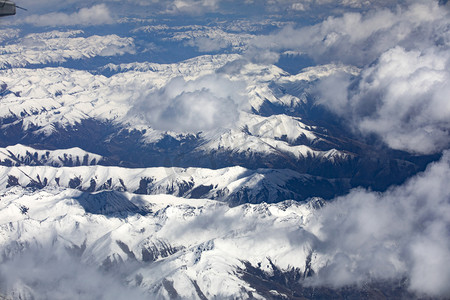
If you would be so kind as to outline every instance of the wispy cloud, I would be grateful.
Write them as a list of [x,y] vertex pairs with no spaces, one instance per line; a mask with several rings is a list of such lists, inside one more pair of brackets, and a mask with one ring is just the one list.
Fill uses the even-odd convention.
[[69,14],[61,12],[54,12],[46,14],[40,15],[32,15],[25,18],[19,22],[30,24],[37,26],[88,26],[97,25],[112,24],[114,20],[108,7],[104,4],[99,4],[93,6],[89,8],[81,8],[79,11]]
[[60,12],[55,12],[42,15],[32,15],[25,18],[21,22],[38,26],[88,26],[97,25],[112,24],[114,20],[108,8],[105,4],[98,4],[100,5],[95,5],[89,8],[83,8],[76,12],[69,14],[64,13]]
[[[149,1],[139,0],[125,0],[121,1],[113,0],[93,0],[88,3],[94,7],[102,5],[106,5],[114,9],[114,15],[121,17],[127,17],[137,15],[147,16],[150,15],[154,16],[165,15],[192,15],[197,16],[209,13],[236,14],[242,15],[244,14],[265,13],[269,14],[278,13],[295,13],[312,10],[329,9],[338,13],[340,10],[348,8],[359,9],[369,9],[374,7],[389,6],[394,6],[406,1],[396,1],[395,3],[387,0],[341,0],[337,1],[325,0],[248,0],[244,1],[238,0],[153,0]],[[60,25],[73,25],[73,22],[68,21],[68,17],[73,17],[78,16],[77,13],[66,13],[75,8],[79,10],[85,10],[88,8],[82,8],[87,5],[79,1],[72,0],[62,1],[50,0],[37,2],[32,0],[21,0],[20,5],[29,8],[30,13],[37,14],[31,18],[39,24],[55,24],[47,18],[54,16],[61,22]],[[42,25],[45,26],[54,26],[52,25]],[[85,16],[85,12],[81,16]],[[100,19],[104,18],[100,15]]]
[[110,273],[103,272],[96,267],[81,262],[81,258],[72,255],[60,245],[53,247],[46,247],[50,245],[44,245],[44,248],[31,247],[10,259],[2,261],[0,268],[0,280],[1,278],[0,290],[7,295],[14,295],[13,298],[28,299],[128,299],[146,299],[143,293],[136,289],[129,288],[123,284],[123,279],[118,272],[114,275]]

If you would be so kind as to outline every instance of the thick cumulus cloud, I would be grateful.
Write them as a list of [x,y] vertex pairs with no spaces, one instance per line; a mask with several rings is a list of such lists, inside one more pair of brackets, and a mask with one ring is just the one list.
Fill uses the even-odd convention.
[[229,80],[225,75],[207,75],[196,79],[187,81],[180,77],[172,80],[162,88],[141,98],[134,104],[134,108],[131,113],[138,116],[144,120],[154,128],[159,130],[183,132],[191,132],[208,131],[223,128],[227,128],[236,121],[239,116],[239,111],[246,108],[246,99],[244,96],[244,90],[245,86],[238,82]]
[[450,271],[448,267],[450,263],[450,187],[447,182],[450,177],[450,152],[445,152],[441,160],[429,166],[425,172],[418,175],[402,186],[393,188],[384,193],[377,193],[364,190],[355,190],[348,195],[329,204],[319,212],[316,218],[310,225],[311,231],[322,241],[315,246],[315,252],[329,257],[328,263],[318,270],[317,276],[311,282],[312,284],[327,285],[337,287],[357,283],[361,284],[372,278],[388,280],[405,277],[409,279],[410,290],[435,296],[450,297]]
[[[450,97],[450,35],[448,29],[450,25],[450,18],[448,11],[434,4],[410,7],[405,14],[410,18],[416,17],[422,20],[415,32],[405,31],[406,35],[401,41],[397,41],[398,45],[382,51],[375,62],[365,67],[359,77],[353,80],[345,76],[339,75],[324,80],[317,86],[321,102],[332,111],[352,122],[352,126],[364,133],[374,133],[381,137],[391,148],[426,154],[439,152],[447,148],[450,144]],[[384,35],[375,35],[374,41],[383,40]],[[330,94],[329,90],[335,90],[334,95]],[[386,45],[394,44],[393,40]],[[427,13],[425,7],[430,8]],[[358,53],[358,48],[353,52]],[[385,37],[390,40],[390,36]]]
[[347,111],[340,105],[341,114],[345,116],[348,111],[354,112],[356,125],[364,132],[378,134],[390,147],[420,153],[431,153],[438,152],[448,147],[450,143],[450,52],[450,48],[445,51],[436,51],[436,49],[429,49],[425,51],[407,51],[399,46],[382,54],[377,64],[364,70],[354,94],[350,90],[350,96],[342,104],[346,107]]
[[[353,78],[343,74],[337,74],[323,80],[318,84],[317,93],[320,102],[336,114],[348,120],[353,128],[363,133],[376,134],[391,148],[426,154],[439,152],[450,146],[449,101],[450,79],[450,13],[448,7],[433,1],[411,1],[394,9],[376,9],[363,13],[346,13],[339,17],[330,17],[317,25],[300,28],[288,27],[271,35],[255,39],[248,53],[253,58],[261,57],[262,62],[269,63],[277,60],[276,52],[288,49],[299,51],[308,55],[319,63],[338,62],[362,67],[361,77]],[[259,53],[258,57],[252,53]]]

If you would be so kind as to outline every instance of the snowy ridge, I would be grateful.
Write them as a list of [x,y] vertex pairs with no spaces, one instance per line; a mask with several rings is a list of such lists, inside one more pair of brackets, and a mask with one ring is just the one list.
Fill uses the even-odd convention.
[[[304,92],[304,84],[339,73],[345,73],[354,76],[358,75],[360,71],[357,67],[339,64],[329,64],[310,67],[302,69],[298,74],[291,75],[276,66],[264,67],[253,64],[247,64],[241,71],[247,78],[255,78],[252,83],[248,84],[247,91],[249,92],[250,102],[253,108],[259,110],[266,100],[274,104],[280,104],[283,106],[293,108],[305,103],[306,101],[302,95]],[[282,94],[277,88],[282,87]]]
[[208,74],[222,67],[227,63],[231,62],[240,58],[241,56],[237,54],[222,54],[220,55],[205,55],[189,59],[179,63],[167,64],[149,63],[151,62],[136,63],[122,64],[118,65],[114,64],[108,64],[100,69],[103,71],[107,70],[117,72],[126,72],[130,71],[147,72],[153,72],[158,73],[165,77],[181,76],[187,79],[193,79],[200,76]]
[[301,122],[301,118],[295,118],[284,115],[273,115],[266,118],[255,115],[248,115],[248,118],[245,118],[245,122],[238,124],[243,127],[245,126],[250,134],[256,136],[264,138],[277,139],[285,138],[290,142],[294,142],[301,137],[305,138],[309,141],[313,142],[318,138],[313,132],[318,128],[314,126],[309,126]]
[[0,300],[125,299],[185,300],[258,299],[264,300],[317,299],[450,299],[450,83],[450,3],[446,0],[259,0],[174,0],[44,1],[16,0],[25,9],[1,20],[0,39]]
[[[137,126],[132,114],[127,114],[133,107],[136,101],[148,96],[149,93],[165,86],[171,79],[184,75],[188,81],[204,75],[210,74],[227,62],[236,58],[235,56],[224,56],[214,57],[208,56],[201,59],[194,59],[178,64],[167,65],[151,64],[120,66],[125,69],[132,68],[130,71],[117,74],[109,78],[84,71],[77,71],[64,68],[24,69],[18,69],[3,71],[0,78],[9,92],[3,98],[1,104],[1,118],[16,117],[24,120],[25,128],[32,125],[51,130],[50,126],[55,123],[65,127],[89,118],[108,120],[114,120],[125,124],[130,122]],[[133,70],[137,67],[142,71]],[[115,68],[111,64],[109,68]]]
[[[120,192],[103,191],[96,193],[86,193],[72,189],[50,188],[39,190],[12,187],[0,191],[0,272],[7,274],[2,292],[22,298],[37,296],[54,299],[60,298],[57,293],[79,295],[79,286],[90,296],[99,294],[98,287],[108,283],[113,287],[120,283],[133,291],[144,293],[143,298],[170,299],[175,296],[186,299],[223,298],[254,299],[272,298],[274,292],[266,288],[274,286],[278,297],[289,299],[293,291],[302,295],[356,295],[362,297],[381,290],[388,296],[414,298],[424,290],[404,281],[405,276],[413,281],[423,279],[423,273],[415,274],[416,268],[432,274],[435,269],[427,270],[428,263],[436,261],[425,250],[440,249],[445,256],[449,248],[438,248],[447,237],[445,229],[440,237],[430,236],[430,229],[448,225],[449,189],[447,180],[450,169],[450,154],[446,152],[441,161],[434,163],[423,173],[410,179],[407,183],[382,193],[357,189],[329,204],[318,198],[305,202],[286,201],[275,204],[246,204],[234,207],[212,200],[179,198],[169,195],[138,195]],[[102,279],[89,286],[78,278]],[[343,289],[333,288],[336,278]],[[447,289],[447,281],[443,279],[438,283]],[[322,287],[324,279],[332,288]],[[418,244],[421,253],[414,253]],[[447,270],[444,263],[438,270]],[[37,272],[29,273],[30,267]],[[436,297],[447,295],[435,293]]]
[[291,76],[289,73],[274,65],[266,66],[257,64],[249,63],[241,67],[240,75],[234,75],[238,77],[243,77],[247,79],[247,85],[246,90],[248,94],[250,105],[257,111],[259,111],[262,105],[267,101],[271,102],[271,103],[283,105],[289,107],[295,107],[304,102],[294,95],[287,95],[289,94],[282,95],[276,94],[273,89],[274,83],[282,83],[283,78],[290,78]]
[[447,0],[363,0],[282,0],[244,1],[204,0],[19,1],[30,11],[17,11],[17,16],[0,19],[5,28],[0,30],[0,299],[45,300],[76,299],[116,300],[295,299],[450,299],[450,149],[450,107],[448,103],[450,75],[450,12]]
[[247,45],[254,37],[254,35],[245,33],[230,33],[218,28],[203,28],[198,30],[190,30],[182,32],[177,32],[167,39],[178,41],[187,41],[187,44],[191,46],[195,46],[202,52],[216,51],[222,49],[230,48],[234,51],[243,51],[247,49]]
[[46,165],[55,167],[89,165],[95,165],[102,161],[103,157],[99,155],[87,152],[79,148],[61,149],[49,151],[50,150],[37,150],[33,148],[18,144],[14,146],[9,146],[4,148],[0,148],[0,165],[9,166],[18,166],[25,165],[29,166],[38,165]]
[[314,133],[319,130],[316,126],[310,126],[302,123],[300,118],[296,118],[285,115],[273,115],[269,117],[264,117],[251,114],[243,114],[236,125],[239,129],[233,129],[223,133],[217,137],[210,137],[210,141],[201,148],[207,151],[213,150],[222,151],[230,151],[240,153],[262,153],[266,155],[282,153],[293,156],[296,160],[313,159],[323,159],[333,161],[351,159],[354,155],[350,153],[333,149],[322,151],[313,149],[314,145],[325,140]]
[[194,25],[190,25],[174,26],[165,24],[151,25],[142,26],[132,30],[132,32],[141,32],[150,33],[167,34],[167,35],[171,34],[195,31],[200,31],[204,30],[207,31],[213,29],[219,29],[223,31],[236,32],[257,32],[262,30],[266,27],[278,27],[280,28],[289,24],[294,24],[291,22],[286,22],[268,19],[258,20],[241,19],[239,20],[233,20],[229,22],[219,22],[212,26]]
[[19,35],[20,31],[19,29],[14,29],[8,28],[10,29],[4,29],[0,30],[0,42],[2,42],[10,39],[15,38]]
[[63,32],[53,31],[36,34],[30,34],[20,39],[18,43],[0,46],[0,69],[4,69],[10,67],[24,67],[29,65],[51,63],[61,63],[71,59],[82,59],[91,58],[97,56],[109,56],[122,55],[126,53],[134,53],[134,40],[131,38],[123,38],[116,35],[101,36],[95,35],[87,37],[78,37],[83,31],[73,31]]
[[274,139],[249,135],[241,131],[233,130],[223,134],[217,139],[210,142],[202,147],[205,149],[223,151],[229,151],[251,155],[251,153],[261,153],[266,155],[273,154],[285,154],[292,155],[296,160],[313,159],[324,159],[332,161],[339,160],[345,160],[354,156],[352,154],[334,149],[323,151],[315,150],[308,146],[304,145],[291,145],[287,142]]
[[[341,183],[288,170],[274,170],[268,169],[250,170],[240,167],[233,167],[216,170],[197,168],[159,168],[129,169],[117,167],[93,166],[65,167],[56,168],[45,166],[22,166],[20,167],[0,167],[0,188],[4,189],[14,186],[30,187],[34,188],[55,187],[74,188],[84,191],[92,192],[105,190],[122,191],[127,191],[138,194],[169,194],[181,197],[192,198],[208,198],[229,202],[233,204],[247,202],[253,203],[268,202],[277,202],[289,199],[306,199],[312,186],[333,188],[337,190],[345,183]],[[290,190],[286,185],[298,186],[295,190]],[[301,185],[308,186],[303,192]]]

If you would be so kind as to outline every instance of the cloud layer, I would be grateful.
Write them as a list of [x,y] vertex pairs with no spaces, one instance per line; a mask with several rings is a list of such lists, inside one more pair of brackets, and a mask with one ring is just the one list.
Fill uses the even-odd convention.
[[360,119],[356,121],[362,131],[368,133],[375,133],[382,137],[390,147],[417,153],[430,153],[439,152],[450,145],[450,59],[450,47],[443,51],[435,49],[428,49],[424,51],[407,51],[399,46],[382,54],[377,64],[368,68],[363,72],[355,94],[350,94],[348,105]]

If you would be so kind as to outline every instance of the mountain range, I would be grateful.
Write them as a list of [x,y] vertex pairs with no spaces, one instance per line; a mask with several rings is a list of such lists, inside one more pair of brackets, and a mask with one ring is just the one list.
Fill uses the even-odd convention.
[[23,15],[0,20],[0,201],[0,299],[438,299],[449,298],[450,216],[449,87],[450,45],[448,4],[441,1],[400,1],[395,5],[387,1],[229,1],[217,0],[123,1],[65,2],[49,1],[38,6],[31,0],[19,5],[30,8]]

